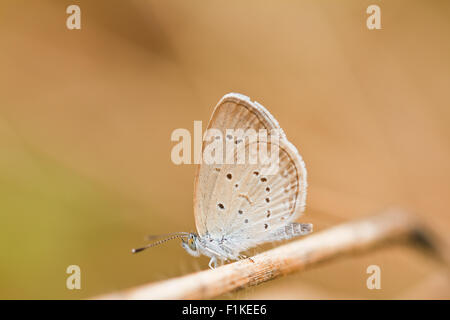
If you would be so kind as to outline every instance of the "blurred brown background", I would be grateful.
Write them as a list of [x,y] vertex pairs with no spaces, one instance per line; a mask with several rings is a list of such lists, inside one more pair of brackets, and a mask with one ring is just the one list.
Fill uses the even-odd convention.
[[[0,298],[55,298],[70,299],[83,298],[207,268],[207,259],[190,257],[176,241],[135,256],[129,250],[144,243],[146,234],[195,230],[192,203],[194,165],[175,166],[170,159],[172,131],[177,128],[193,129],[193,120],[202,120],[205,126],[216,103],[227,92],[240,92],[265,105],[274,115],[307,162],[309,185],[306,214],[301,221],[314,222],[316,232],[348,220],[370,215],[390,205],[400,205],[417,213],[449,243],[450,173],[450,1],[307,0],[287,1],[149,1],[24,1],[0,1]],[[450,286],[447,272],[431,258],[414,249],[396,246],[361,256],[344,259],[221,298],[325,298],[450,298]],[[366,9],[371,3],[381,6],[382,30],[369,31],[366,26]],[[82,12],[82,30],[66,29],[66,6],[78,3]],[[82,290],[66,290],[66,267],[72,264],[81,266]],[[366,268],[373,263],[382,267],[381,290],[366,289]]]

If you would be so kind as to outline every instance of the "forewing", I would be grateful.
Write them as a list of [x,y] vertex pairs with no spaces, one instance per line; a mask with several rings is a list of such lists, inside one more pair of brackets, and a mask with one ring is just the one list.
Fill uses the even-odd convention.
[[[251,102],[248,97],[238,94],[231,93],[226,95],[220,100],[215,109],[208,125],[207,129],[218,129],[225,135],[227,129],[241,129],[245,130],[252,129],[256,131],[263,129],[267,130],[269,136],[272,130],[277,130],[280,136],[284,139],[284,134],[278,124],[278,123],[264,107],[255,102]],[[221,170],[224,165],[218,164],[209,164],[203,163],[198,166],[194,182],[194,212],[197,231],[201,236],[207,233],[216,233],[220,231],[221,226],[218,225],[220,221],[216,217],[234,213],[226,209],[224,210],[211,205],[218,199],[212,199],[214,192],[217,188],[218,181],[221,182],[227,181],[225,171]],[[225,189],[220,191],[227,197],[231,197],[232,189]],[[210,141],[204,141],[202,148],[203,152]],[[241,165],[234,165],[236,166],[245,167]],[[218,213],[214,210],[219,209]]]

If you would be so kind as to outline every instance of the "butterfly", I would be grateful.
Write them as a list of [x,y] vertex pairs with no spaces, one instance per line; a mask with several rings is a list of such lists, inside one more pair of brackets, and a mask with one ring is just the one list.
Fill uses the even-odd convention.
[[[312,224],[294,222],[304,211],[306,201],[307,175],[305,165],[295,146],[288,141],[285,134],[276,120],[265,107],[241,94],[229,93],[224,96],[215,107],[204,137],[201,153],[206,156],[208,150],[214,149],[211,155],[225,161],[204,161],[198,165],[194,182],[194,211],[197,233],[180,232],[164,235],[166,238],[132,251],[138,252],[173,239],[181,238],[183,248],[193,256],[204,255],[210,257],[209,268],[215,268],[220,263],[231,260],[237,260],[247,257],[242,253],[263,243],[289,239],[312,232]],[[211,148],[212,144],[223,138],[228,145],[234,146],[227,155],[217,154],[218,150],[222,152],[222,148]],[[274,147],[271,156],[276,155],[276,162],[272,156],[249,162],[250,156],[270,147]],[[253,140],[244,132],[258,132]],[[243,152],[249,159],[240,156],[239,152]],[[275,164],[276,170],[267,170]],[[266,132],[266,136],[259,135],[260,132]],[[149,239],[155,239],[160,236],[154,236]]]

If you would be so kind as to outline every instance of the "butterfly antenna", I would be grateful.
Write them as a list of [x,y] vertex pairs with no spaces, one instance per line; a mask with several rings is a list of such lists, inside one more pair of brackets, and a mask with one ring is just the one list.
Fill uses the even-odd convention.
[[132,249],[132,253],[137,253],[149,248],[159,245],[168,241],[171,240],[183,237],[185,237],[189,234],[185,233],[175,234],[168,238],[160,240],[156,242],[152,243],[140,248]]
[[149,241],[152,240],[154,240],[165,237],[170,237],[176,235],[187,236],[190,234],[187,232],[177,232],[173,233],[169,233],[156,235],[147,235],[145,239]]

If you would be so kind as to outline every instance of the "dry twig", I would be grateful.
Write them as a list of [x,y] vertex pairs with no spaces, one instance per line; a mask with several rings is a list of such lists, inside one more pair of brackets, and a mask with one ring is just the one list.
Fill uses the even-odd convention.
[[358,221],[346,223],[320,232],[314,233],[305,238],[285,244],[247,259],[225,265],[213,270],[202,271],[176,278],[144,285],[112,294],[96,297],[98,299],[205,299],[212,298],[231,291],[255,285],[293,272],[297,272],[318,263],[350,253],[363,251],[387,241],[405,239],[405,237],[415,235],[418,228],[416,220],[409,214],[397,209],[392,209],[381,214]]

